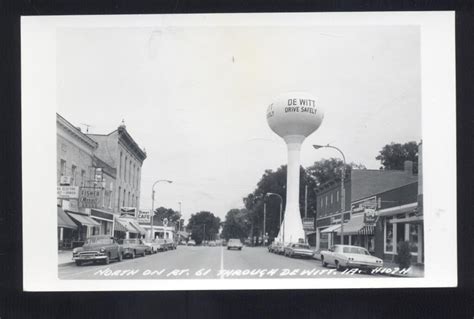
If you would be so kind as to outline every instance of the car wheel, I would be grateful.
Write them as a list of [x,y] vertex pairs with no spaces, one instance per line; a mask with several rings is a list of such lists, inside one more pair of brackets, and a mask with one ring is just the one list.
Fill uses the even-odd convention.
[[118,253],[118,259],[117,257],[118,262],[121,262],[123,258],[123,256],[121,252],[119,250]]
[[135,251],[132,251],[131,255],[131,259],[134,259],[135,257]]
[[343,271],[343,268],[338,261],[335,261],[336,269],[338,271]]
[[147,256],[146,255],[146,250],[144,250],[142,256],[143,257]]
[[108,255],[107,254],[106,258],[105,258],[103,263],[106,265],[108,265],[110,262],[110,256]]
[[77,260],[75,262],[77,266],[82,266],[83,263],[81,262],[83,261]]
[[324,257],[321,257],[322,266],[325,267],[329,266],[328,265],[324,260]]

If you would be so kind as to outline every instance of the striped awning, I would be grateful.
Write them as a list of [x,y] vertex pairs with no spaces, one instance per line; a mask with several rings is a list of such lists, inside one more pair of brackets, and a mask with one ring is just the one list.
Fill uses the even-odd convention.
[[58,227],[74,229],[77,229],[77,226],[72,220],[64,211],[61,207],[57,207],[58,219]]
[[116,218],[115,221],[116,221],[115,226],[115,230],[125,232],[135,233],[139,233],[137,229],[130,223],[128,219],[122,218]]
[[336,224],[338,225],[332,225],[325,229],[320,232],[322,233],[326,233],[335,232],[339,230],[340,228],[340,224]]
[[359,230],[359,234],[362,235],[374,235],[375,227],[375,225],[366,225],[361,229]]
[[81,224],[81,225],[93,227],[100,227],[100,223],[97,222],[93,219],[88,216],[74,213],[71,212],[67,212],[70,217],[74,220]]

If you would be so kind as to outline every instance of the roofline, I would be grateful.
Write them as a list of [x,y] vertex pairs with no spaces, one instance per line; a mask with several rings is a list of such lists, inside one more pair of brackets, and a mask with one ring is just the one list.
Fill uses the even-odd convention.
[[91,147],[95,149],[98,147],[98,143],[84,133],[58,113],[56,113],[57,117],[57,123],[79,138],[85,143],[89,145]]

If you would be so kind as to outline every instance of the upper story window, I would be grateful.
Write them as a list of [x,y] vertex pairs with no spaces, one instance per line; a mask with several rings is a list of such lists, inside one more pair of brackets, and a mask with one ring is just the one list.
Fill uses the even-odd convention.
[[331,192],[331,204],[333,204],[333,194]]
[[128,180],[131,185],[132,183],[131,175],[132,169],[132,162],[130,159],[129,164],[129,173]]
[[62,159],[60,161],[60,172],[61,176],[65,176],[66,174],[66,161]]
[[71,184],[75,186],[76,184],[76,175],[77,167],[74,165],[72,165],[71,174]]
[[339,189],[336,193],[336,201],[339,202]]
[[328,197],[326,194],[325,199],[325,205],[327,208],[328,202]]
[[125,156],[124,171],[124,181],[128,180],[127,179],[126,176],[127,178],[127,164],[128,158],[129,157]]
[[122,159],[123,155],[121,151],[120,153],[120,157],[119,170],[119,176],[122,177],[123,177],[122,168],[123,162],[122,164]]

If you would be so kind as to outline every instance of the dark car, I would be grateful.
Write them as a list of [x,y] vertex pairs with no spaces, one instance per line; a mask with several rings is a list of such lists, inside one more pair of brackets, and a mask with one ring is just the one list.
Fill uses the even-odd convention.
[[290,257],[297,257],[312,258],[314,254],[314,252],[308,244],[300,243],[291,243],[284,248],[284,255]]
[[87,239],[82,247],[74,248],[73,253],[73,260],[75,261],[76,265],[81,266],[85,262],[91,261],[94,262],[101,262],[107,264],[113,259],[120,261],[122,260],[123,254],[122,248],[114,238],[109,235],[95,235],[97,236],[92,236]]
[[143,240],[136,238],[132,239],[124,239],[122,244],[123,252],[123,256],[126,257],[134,258],[137,256],[144,256],[149,253],[151,253],[151,247],[147,246],[143,241]]

